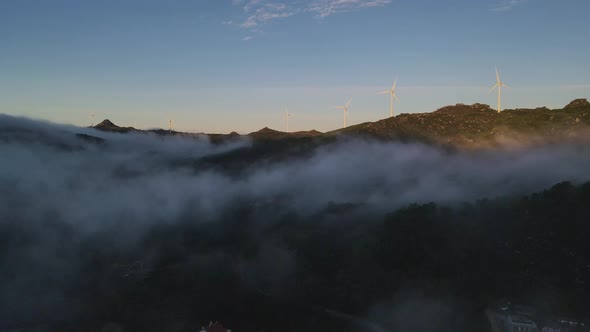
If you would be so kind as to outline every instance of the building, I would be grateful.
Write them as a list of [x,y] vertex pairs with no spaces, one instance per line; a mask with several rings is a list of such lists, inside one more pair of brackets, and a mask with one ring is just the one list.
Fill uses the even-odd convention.
[[560,317],[562,318],[556,318],[546,319],[538,325],[541,327],[540,332],[580,332],[589,331],[590,329],[587,328],[585,323],[582,321],[570,318]]
[[208,326],[204,327],[202,327],[200,332],[230,332],[233,330],[224,328],[223,325],[216,321],[217,322],[210,322]]
[[495,308],[486,310],[486,314],[490,323],[493,332],[540,332],[535,322],[523,314],[513,310],[507,306]]

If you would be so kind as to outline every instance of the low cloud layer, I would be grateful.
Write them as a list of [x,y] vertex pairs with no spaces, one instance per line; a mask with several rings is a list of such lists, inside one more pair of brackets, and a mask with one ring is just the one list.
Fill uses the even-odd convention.
[[[116,231],[104,249],[116,252],[120,246],[133,247],[133,243],[155,228],[176,223],[214,223],[240,203],[253,206],[261,223],[270,224],[277,222],[286,214],[314,215],[335,204],[345,204],[376,213],[388,212],[414,202],[436,202],[450,204],[496,196],[530,193],[563,181],[581,182],[590,180],[590,146],[556,145],[526,149],[461,153],[419,144],[383,143],[346,139],[319,147],[309,156],[283,162],[257,162],[246,166],[236,175],[209,167],[201,168],[197,162],[201,158],[248,148],[252,143],[246,140],[224,145],[211,144],[206,138],[166,137],[144,134],[116,134],[100,132],[92,129],[63,126],[0,115],[0,233],[12,234],[10,239],[5,239],[0,268],[4,272],[0,278],[0,320],[28,316],[21,311],[31,306],[45,308],[34,313],[52,316],[51,308],[63,308],[62,280],[75,279],[76,269],[83,265],[75,251],[59,248],[81,248],[87,236]],[[292,274],[297,265],[292,253],[279,243],[269,242],[250,260],[237,263],[245,282],[262,293],[281,294],[283,287],[294,282]],[[69,231],[70,239],[43,233],[50,223],[60,223]],[[38,275],[49,274],[55,284],[36,284],[37,290],[31,288]],[[29,295],[44,292],[37,302],[17,300],[22,292]],[[77,137],[79,133],[102,138],[104,142],[98,143]],[[275,261],[282,262],[278,268],[268,268]],[[26,244],[31,233],[36,242]],[[76,316],[70,303],[67,312]],[[13,234],[22,234],[22,238],[15,238]]]
[[[273,202],[303,213],[315,213],[329,203],[366,205],[372,208],[387,211],[415,202],[435,202],[450,203],[495,196],[528,193],[565,180],[576,182],[589,180],[590,155],[588,146],[562,145],[505,151],[458,153],[420,144],[382,143],[348,140],[318,148],[311,157],[282,163],[261,163],[247,166],[238,178],[210,168],[203,170],[193,166],[193,161],[250,144],[246,141],[223,145],[212,145],[204,138],[161,137],[143,134],[111,134],[84,128],[65,127],[3,116],[0,120],[0,138],[5,138],[0,147],[3,158],[0,174],[4,195],[10,196],[2,202],[22,200],[33,204],[22,212],[31,218],[53,211],[73,225],[95,226],[98,220],[113,220],[122,216],[148,224],[161,221],[172,222],[188,210],[204,219],[212,218],[236,201],[245,199],[258,203]],[[87,143],[73,135],[79,132],[105,138],[104,144]],[[60,149],[60,145],[77,148]]]

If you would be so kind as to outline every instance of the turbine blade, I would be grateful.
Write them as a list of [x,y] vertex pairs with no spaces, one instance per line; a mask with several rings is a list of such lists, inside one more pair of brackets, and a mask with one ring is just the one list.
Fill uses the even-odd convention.
[[345,107],[348,108],[352,100],[352,97],[351,97],[346,104]]
[[510,88],[511,87],[507,85],[503,83],[502,82],[502,86],[506,88]]
[[398,96],[394,94],[393,96],[394,98],[395,99],[399,102],[400,101],[398,97],[396,97]]
[[382,91],[384,92],[380,92],[376,93],[379,95],[382,94],[387,94],[391,92],[389,91]]
[[394,91],[395,90],[398,79],[396,79],[393,84],[391,90],[392,91]]
[[499,84],[495,84],[490,90],[488,93],[489,94],[493,92],[496,88],[497,86],[498,88]]
[[499,72],[498,71],[497,66],[495,69],[496,72],[497,82],[500,82]]

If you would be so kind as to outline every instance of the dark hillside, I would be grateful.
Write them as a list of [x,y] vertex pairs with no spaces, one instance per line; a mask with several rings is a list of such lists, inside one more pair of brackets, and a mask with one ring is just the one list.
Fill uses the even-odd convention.
[[271,129],[265,126],[264,128],[258,131],[248,134],[248,136],[254,139],[261,140],[273,140],[289,138],[315,137],[321,135],[322,133],[316,130],[305,131],[291,132],[284,132]]
[[93,128],[104,131],[124,133],[132,131],[136,131],[136,129],[132,127],[120,127],[114,124],[114,123],[107,119],[105,119],[100,123],[94,126]]
[[[350,320],[389,331],[490,331],[484,312],[487,305],[503,300],[530,304],[537,309],[535,319],[544,319],[546,313],[559,313],[589,323],[590,247],[585,235],[589,230],[590,184],[575,186],[563,183],[533,195],[472,202],[455,207],[432,204],[411,205],[383,216],[355,215],[354,208],[332,209],[328,213],[307,217],[294,213],[281,215],[276,223],[260,224],[257,219],[261,211],[276,212],[271,205],[247,203],[228,210],[214,223],[199,223],[188,220],[154,226],[138,243],[136,247],[111,249],[117,237],[117,228],[93,234],[80,241],[61,241],[65,259],[80,259],[81,265],[76,271],[76,282],[65,284],[69,302],[84,304],[84,309],[75,321],[48,321],[49,331],[69,331],[68,326],[84,326],[86,331],[98,331],[109,322],[115,322],[127,331],[169,331],[191,331],[205,320],[216,319],[244,331],[277,331],[276,326],[286,326],[279,331],[303,331],[314,327],[326,331],[376,331],[351,327]],[[41,233],[29,232],[15,225],[4,228],[0,236],[4,246],[24,250],[41,240]],[[69,227],[56,221],[45,225],[45,231],[60,240],[76,236]],[[29,260],[6,255],[5,260],[19,269]],[[253,266],[250,262],[255,259],[263,261]],[[426,316],[428,320],[406,318]]]

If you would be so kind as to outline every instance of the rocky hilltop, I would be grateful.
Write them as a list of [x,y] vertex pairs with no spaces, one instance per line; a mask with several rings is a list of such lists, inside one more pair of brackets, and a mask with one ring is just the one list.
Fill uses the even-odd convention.
[[381,139],[419,140],[435,143],[446,143],[461,146],[473,146],[502,144],[511,141],[519,142],[525,144],[529,142],[565,140],[590,136],[590,103],[585,99],[576,99],[561,109],[551,109],[544,107],[532,109],[507,109],[499,113],[492,109],[489,105],[481,104],[447,106],[430,113],[402,114],[398,116],[374,122],[364,123],[328,133],[332,135],[357,135],[373,137]]
[[248,134],[249,137],[256,139],[277,139],[292,138],[313,137],[322,135],[322,133],[316,130],[305,131],[289,132],[284,132],[271,129],[267,127],[265,127],[258,131]]
[[114,132],[123,132],[121,133],[132,131],[136,131],[136,129],[132,127],[121,127],[116,125],[108,119],[105,119],[100,123],[94,126],[93,128],[98,129],[103,131]]

